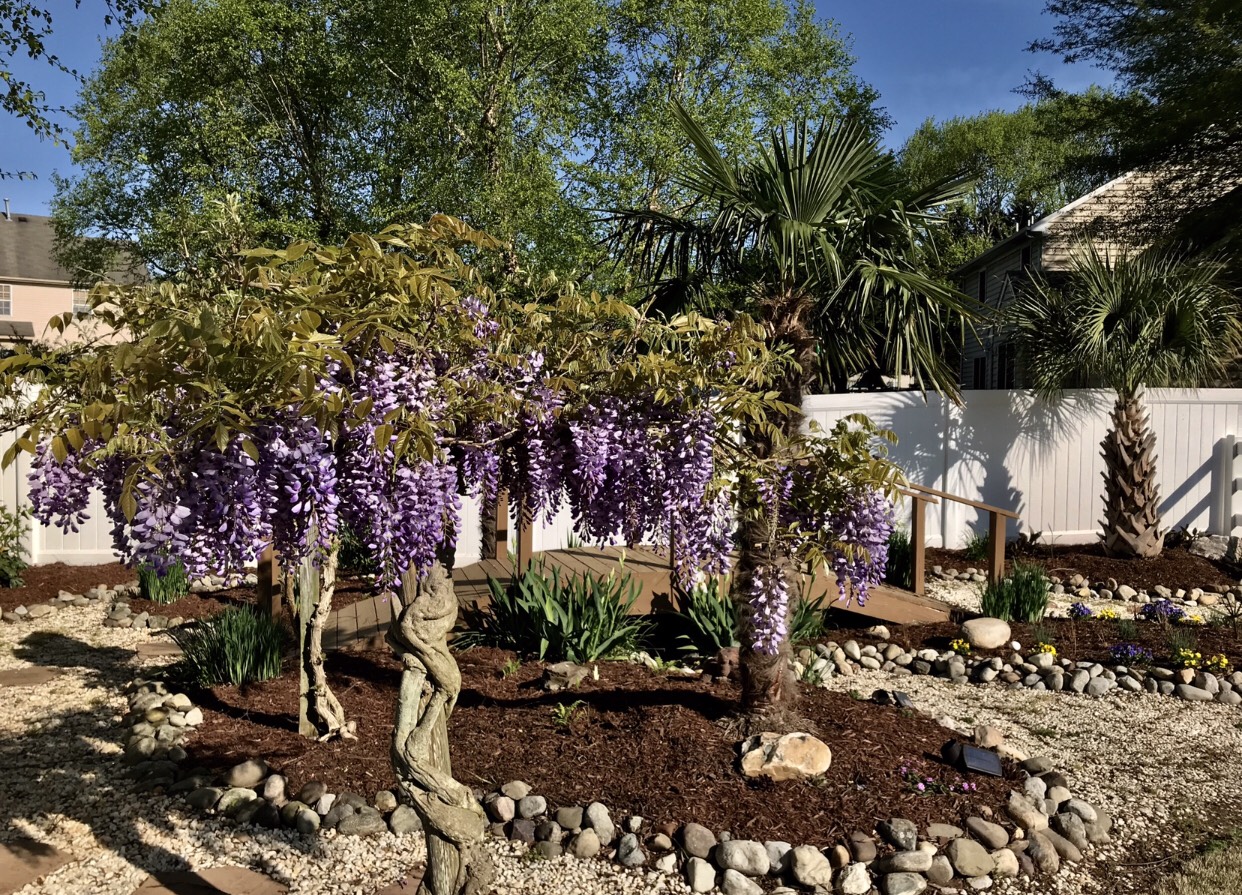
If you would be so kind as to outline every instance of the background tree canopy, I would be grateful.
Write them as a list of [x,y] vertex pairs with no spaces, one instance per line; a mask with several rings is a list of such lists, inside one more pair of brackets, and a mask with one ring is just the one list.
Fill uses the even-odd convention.
[[941,229],[939,257],[928,259],[944,276],[1018,230],[1098,186],[1106,179],[1102,172],[1085,169],[1084,160],[1093,159],[1106,148],[1098,136],[1080,131],[1074,117],[1079,104],[1049,99],[1011,112],[996,110],[940,122],[928,119],[909,138],[899,153],[900,169],[914,190],[923,190],[956,173],[973,177],[973,185],[962,203],[947,213],[947,226]]
[[650,4],[624,0],[523,0],[500,7],[482,2],[367,0],[169,0],[107,45],[99,70],[87,81],[76,111],[80,124],[74,156],[82,174],[59,183],[55,209],[67,262],[85,271],[107,269],[104,257],[121,240],[132,240],[138,260],[166,273],[182,269],[206,252],[181,236],[212,201],[236,191],[257,241],[274,244],[297,236],[330,242],[352,232],[449,211],[513,244],[531,264],[601,270],[597,209],[677,202],[670,174],[689,152],[666,111],[673,98],[692,110],[721,144],[742,152],[757,133],[792,116],[850,115],[874,131],[884,123],[874,92],[850,73],[852,58],[833,24],[816,20],[810,3],[779,0],[688,1]]
[[1242,102],[1242,18],[1235,0],[1050,0],[1045,9],[1060,18],[1052,38],[1034,42],[1030,49],[1058,53],[1067,61],[1090,61],[1115,73],[1121,89],[1105,94],[1061,95],[1049,79],[1037,75],[1027,87],[1034,95],[1061,98],[1077,107],[1080,126],[1100,141],[1101,151],[1086,162],[1098,174],[1140,169],[1161,172],[1163,181],[1133,223],[1141,239],[1161,238],[1196,248],[1234,246],[1233,258],[1242,235],[1238,223],[1242,202]]

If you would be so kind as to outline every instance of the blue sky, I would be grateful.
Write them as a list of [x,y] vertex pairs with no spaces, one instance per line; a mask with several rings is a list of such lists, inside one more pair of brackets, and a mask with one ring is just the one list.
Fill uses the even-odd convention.
[[[1023,82],[1028,70],[1038,69],[1054,76],[1058,84],[1073,91],[1108,79],[1106,73],[1083,66],[1066,67],[1053,58],[1024,52],[1029,41],[1051,33],[1053,20],[1042,12],[1041,0],[815,0],[820,15],[837,20],[843,33],[852,34],[857,73],[881,92],[881,102],[896,122],[885,140],[895,148],[928,116],[943,119],[994,109],[1013,109],[1024,101],[1011,90]],[[37,180],[0,180],[0,196],[11,198],[14,211],[45,215],[54,190],[51,175],[73,173],[67,149],[36,140],[21,123],[4,121],[5,136],[0,142],[0,171],[32,170]],[[74,67],[87,72],[97,63],[103,30],[104,0],[86,0],[75,10],[72,0],[49,0],[56,30],[48,48]],[[13,64],[15,72],[45,91],[52,105],[71,105],[77,92],[74,81],[44,65],[17,58]]]

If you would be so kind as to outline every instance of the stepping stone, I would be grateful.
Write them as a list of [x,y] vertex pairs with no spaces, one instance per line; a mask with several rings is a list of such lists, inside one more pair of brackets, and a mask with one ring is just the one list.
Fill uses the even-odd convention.
[[72,856],[58,850],[53,846],[28,839],[18,839],[0,845],[0,895],[10,895],[37,879],[44,877],[73,860]]
[[211,868],[194,872],[162,872],[148,877],[132,895],[286,895],[287,887],[259,873],[244,868],[224,866]]
[[182,649],[175,643],[153,641],[137,645],[136,652],[138,658],[143,659],[165,657],[173,657],[182,655]]
[[425,866],[419,866],[406,872],[403,878],[377,891],[374,895],[414,895],[419,889],[425,870]]
[[63,670],[37,666],[33,667],[0,671],[0,687],[26,687],[37,686],[51,681],[61,674]]

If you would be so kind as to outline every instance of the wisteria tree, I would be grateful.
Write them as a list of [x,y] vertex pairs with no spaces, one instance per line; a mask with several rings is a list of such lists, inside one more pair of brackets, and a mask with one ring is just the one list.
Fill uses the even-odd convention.
[[[858,512],[883,511],[882,492],[897,477],[893,467],[868,452],[874,431],[861,420],[814,438],[781,422],[793,409],[772,388],[792,359],[765,346],[763,328],[743,315],[723,324],[689,314],[659,323],[629,305],[507,268],[499,244],[449,217],[350,239],[339,248],[297,242],[282,250],[252,250],[211,272],[155,286],[98,291],[96,312],[130,339],[91,350],[16,355],[0,362],[5,388],[39,388],[25,412],[19,448],[35,453],[36,505],[43,518],[74,525],[82,519],[90,486],[103,488],[119,551],[131,562],[181,559],[193,570],[237,568],[273,542],[288,561],[307,560],[331,592],[334,534],[342,521],[363,534],[398,605],[388,640],[403,665],[392,753],[397,780],[423,821],[430,853],[422,891],[439,895],[486,890],[491,873],[480,844],[486,823],[479,803],[452,775],[446,728],[462,684],[447,641],[458,614],[450,571],[462,494],[487,498],[503,487],[528,514],[549,513],[567,500],[584,538],[674,542],[682,583],[729,566],[738,502],[757,490],[770,523],[764,529],[787,562],[810,568],[833,566],[865,588],[883,557],[860,534]],[[753,650],[776,656],[785,638],[789,578],[753,588],[745,611]],[[759,426],[781,445],[780,461],[749,451],[740,432]]]

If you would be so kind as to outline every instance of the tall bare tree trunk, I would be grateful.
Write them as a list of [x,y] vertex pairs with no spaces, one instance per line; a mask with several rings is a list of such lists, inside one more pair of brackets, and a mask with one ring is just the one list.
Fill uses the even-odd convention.
[[302,561],[298,573],[297,621],[299,628],[300,684],[299,717],[299,733],[305,737],[323,740],[339,737],[346,739],[354,739],[353,725],[346,722],[343,708],[329,686],[324,665],[323,634],[331,609],[336,579],[340,543],[335,543],[318,569],[309,557]]
[[400,608],[387,637],[402,667],[391,754],[397,781],[419,816],[427,838],[428,860],[419,895],[475,895],[488,890],[495,873],[491,860],[482,845],[486,822],[483,810],[471,791],[453,778],[449,750],[447,725],[460,691],[461,676],[446,640],[456,622],[458,607],[451,576],[441,563],[436,563],[421,581],[412,570],[403,576]]
[[497,525],[498,495],[494,495],[489,499],[482,500],[480,508],[480,555],[482,560],[488,560],[497,556]]
[[1110,555],[1130,557],[1156,557],[1162,552],[1164,535],[1160,529],[1161,519],[1154,432],[1150,429],[1148,415],[1139,396],[1119,396],[1113,408],[1110,428],[1101,443],[1102,455],[1105,462],[1104,535],[1104,547]]

